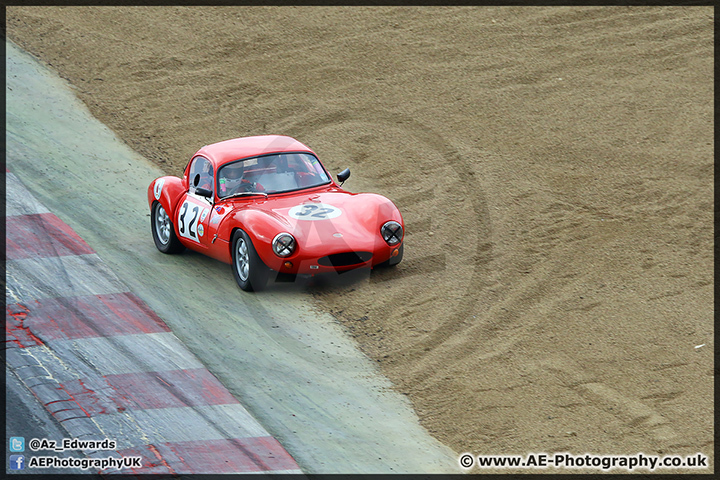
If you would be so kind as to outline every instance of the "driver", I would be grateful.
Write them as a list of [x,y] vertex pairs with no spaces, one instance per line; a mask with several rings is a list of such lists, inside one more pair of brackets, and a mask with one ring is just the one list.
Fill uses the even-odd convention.
[[245,178],[245,168],[243,162],[235,162],[237,163],[225,166],[222,170],[222,174],[219,180],[220,186],[220,196],[225,196],[245,191],[250,193],[255,191],[262,192],[266,189],[260,184],[252,181]]

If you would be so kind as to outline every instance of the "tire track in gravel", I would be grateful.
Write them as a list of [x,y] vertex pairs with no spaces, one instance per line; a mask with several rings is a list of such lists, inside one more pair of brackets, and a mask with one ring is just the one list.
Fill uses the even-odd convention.
[[[371,307],[377,312],[390,309],[399,297],[404,299],[402,316],[441,321],[423,329],[427,333],[410,346],[393,352],[405,356],[407,362],[418,362],[460,333],[476,326],[467,320],[476,309],[480,291],[491,285],[488,267],[493,257],[493,244],[489,241],[492,230],[485,193],[477,189],[476,175],[480,175],[481,159],[473,162],[452,145],[449,140],[429,126],[405,115],[376,108],[359,112],[341,110],[317,116],[310,114],[289,120],[281,127],[291,135],[308,140],[332,170],[349,166],[355,174],[346,186],[354,191],[372,189],[387,196],[398,205],[406,221],[406,249],[404,261],[394,271],[374,271],[363,291],[353,291],[354,296],[368,301],[381,299],[382,305]],[[376,169],[372,159],[378,155],[388,155],[417,163],[412,169],[419,173],[419,182],[405,184],[401,172]],[[342,313],[336,316],[352,329],[353,318],[362,318],[367,313],[362,309],[368,302],[360,300],[356,308],[343,308],[342,304],[335,305]],[[443,305],[436,315],[429,315],[423,292],[427,288],[439,290],[434,305]],[[324,138],[345,138],[349,141],[342,146],[327,144]],[[444,228],[443,223],[471,226],[462,229]],[[392,295],[378,295],[387,288],[395,290]],[[458,360],[473,353],[473,349],[466,349]]]

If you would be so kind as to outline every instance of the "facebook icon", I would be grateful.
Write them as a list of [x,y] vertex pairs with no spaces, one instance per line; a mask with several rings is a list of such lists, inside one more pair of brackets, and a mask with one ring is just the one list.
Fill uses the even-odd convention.
[[10,458],[10,469],[15,470],[22,470],[25,468],[25,464],[24,455],[11,455]]

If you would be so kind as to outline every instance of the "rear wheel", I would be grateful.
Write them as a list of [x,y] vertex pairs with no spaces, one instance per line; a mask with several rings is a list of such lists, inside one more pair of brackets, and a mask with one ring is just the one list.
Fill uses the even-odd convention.
[[269,274],[269,269],[259,257],[247,233],[239,229],[234,234],[232,240],[232,267],[234,276],[241,289],[247,291],[259,291],[263,289],[267,283]]
[[151,216],[151,225],[153,237],[157,249],[163,253],[170,254],[178,253],[182,252],[185,248],[180,242],[175,233],[173,225],[168,214],[164,208],[159,202],[155,202],[152,209]]

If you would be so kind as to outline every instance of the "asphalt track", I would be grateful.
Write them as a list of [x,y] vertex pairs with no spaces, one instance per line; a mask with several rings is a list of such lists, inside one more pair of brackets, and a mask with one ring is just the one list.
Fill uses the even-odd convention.
[[[18,432],[22,432],[26,439],[39,438],[62,438],[65,434],[62,427],[52,414],[46,410],[44,406],[40,404],[32,394],[27,393],[27,389],[12,370],[6,364],[6,405],[12,405],[12,409],[6,409],[6,425],[7,441]],[[87,472],[80,469],[54,468],[43,469],[43,473],[52,474],[78,474]],[[73,456],[82,456],[80,451],[69,451],[56,454],[61,458]],[[37,472],[29,469],[12,471],[13,474],[32,474]],[[8,446],[5,451],[10,451]],[[9,464],[7,470],[9,474]]]
[[[54,270],[36,259],[8,260],[8,285],[14,268],[21,263],[34,277],[31,283],[16,282],[22,294],[35,298],[78,296],[78,289],[93,297],[124,294],[149,307],[154,325],[165,325],[167,329],[138,336],[170,335],[177,340],[165,355],[156,355],[154,347],[124,336],[124,345],[114,344],[134,364],[144,365],[132,373],[171,370],[164,362],[173,355],[181,357],[173,371],[200,372],[218,381],[217,392],[225,392],[249,413],[247,421],[278,440],[305,473],[458,473],[457,455],[431,437],[419,424],[407,400],[397,394],[330,316],[313,310],[306,301],[306,292],[294,285],[277,285],[260,294],[245,294],[235,285],[229,266],[194,253],[171,256],[158,253],[151,239],[145,191],[150,181],[162,172],[120,142],[107,128],[92,118],[65,82],[8,41],[6,57],[7,73],[7,167],[48,212],[70,227],[93,253],[72,252],[76,258],[93,258],[95,274],[89,274],[66,259],[61,269],[68,277],[67,285],[52,278]],[[82,358],[73,368],[94,371],[119,381],[131,371],[103,361],[107,338],[66,340],[59,360]],[[137,427],[139,437],[150,431],[163,435],[162,425],[175,422],[189,429],[194,428],[184,409],[165,408],[163,418],[144,416],[145,426]],[[194,407],[203,421],[218,426],[238,421],[240,409],[231,415],[207,406]],[[97,417],[105,434],[126,436],[127,424],[111,421],[100,413]],[[6,297],[9,305],[18,303],[8,287]],[[118,319],[96,318],[105,327]],[[192,398],[192,386],[179,391]],[[141,376],[132,381],[144,383]],[[13,201],[9,190],[8,205]]]
[[[178,339],[161,319],[131,292],[125,291],[123,282],[113,274],[88,244],[28,192],[13,173],[6,172],[8,201],[6,205],[6,256],[8,261],[6,295],[6,364],[67,434],[36,434],[16,424],[12,433],[27,437],[26,454],[13,463],[33,469],[33,460],[57,453],[56,446],[32,447],[37,438],[61,443],[63,454],[68,450],[61,438],[108,442],[101,447],[72,447],[90,458],[110,463],[110,457],[129,462],[119,469],[126,473],[301,473],[295,461]],[[22,391],[14,391],[22,399]]]

